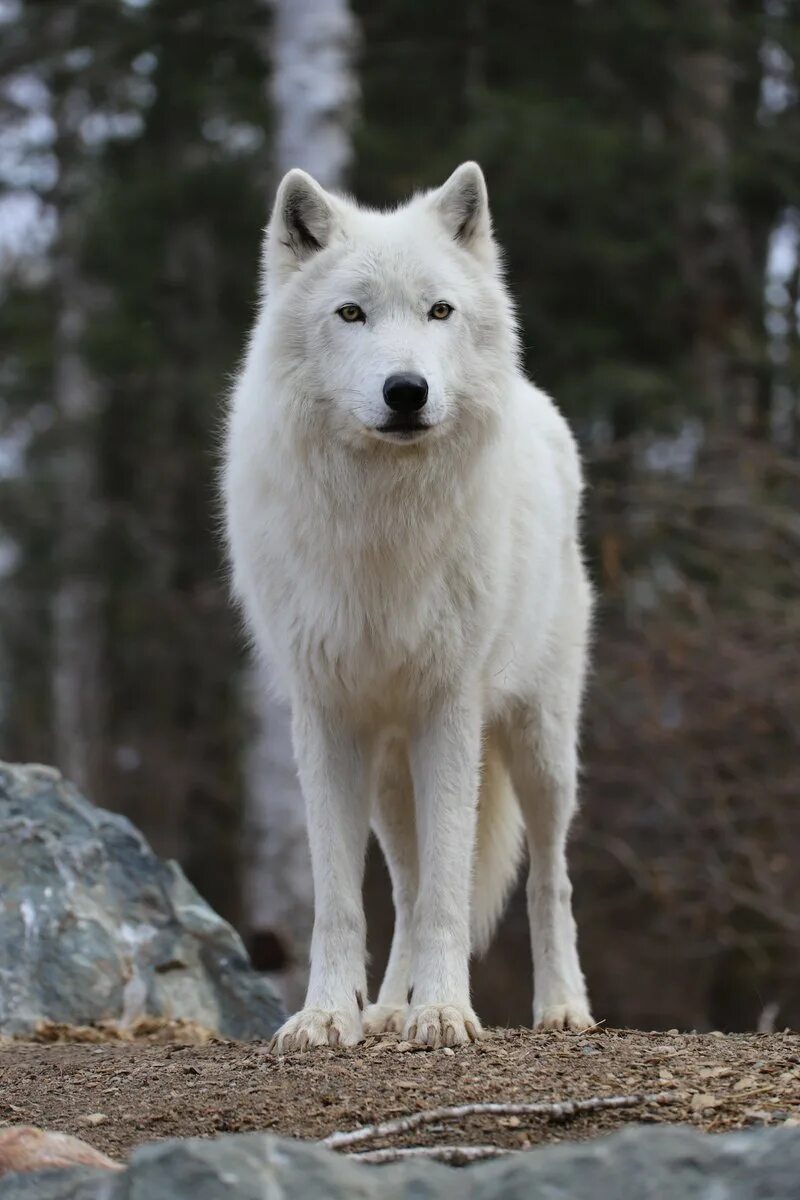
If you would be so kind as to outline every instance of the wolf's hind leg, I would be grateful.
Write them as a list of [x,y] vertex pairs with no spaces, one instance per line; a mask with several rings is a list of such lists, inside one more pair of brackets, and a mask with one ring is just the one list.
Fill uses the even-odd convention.
[[373,826],[383,852],[391,879],[395,917],[391,951],[377,1000],[365,1010],[364,1033],[402,1032],[407,1012],[409,991],[411,987],[411,930],[418,885],[418,865],[413,790],[405,743],[396,738],[388,746],[380,764],[373,810]]
[[509,729],[510,771],[525,822],[530,856],[530,870],[527,893],[534,975],[534,1026],[546,1029],[586,1029],[592,1022],[586,989],[578,957],[576,928],[571,905],[571,889],[566,860],[566,840],[576,801],[577,754],[576,747],[577,704],[562,706],[563,696],[550,698],[550,705],[536,703],[520,712]]

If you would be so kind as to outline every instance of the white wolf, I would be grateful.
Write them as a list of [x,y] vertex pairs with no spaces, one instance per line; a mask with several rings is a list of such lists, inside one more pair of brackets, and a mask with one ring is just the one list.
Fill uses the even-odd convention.
[[[470,1002],[469,957],[488,942],[517,869],[524,825],[531,861],[528,898],[535,981],[534,1022],[545,1028],[585,1028],[592,1022],[577,951],[564,844],[575,803],[577,729],[592,601],[579,546],[580,465],[571,433],[551,401],[521,374],[514,316],[492,232],[484,177],[476,163],[465,163],[441,187],[392,212],[369,211],[326,191],[300,169],[289,172],[279,188],[264,248],[262,301],[232,400],[223,479],[234,583],[256,642],[292,709],[294,747],[306,804],[315,893],[310,979],[305,1007],[285,1023],[273,1043],[279,1052],[320,1044],[356,1044],[364,1033],[392,1029],[419,1043],[452,1045],[479,1038],[482,1029]],[[380,839],[392,880],[396,919],[390,959],[377,1002],[367,1008],[362,874],[370,823]]]

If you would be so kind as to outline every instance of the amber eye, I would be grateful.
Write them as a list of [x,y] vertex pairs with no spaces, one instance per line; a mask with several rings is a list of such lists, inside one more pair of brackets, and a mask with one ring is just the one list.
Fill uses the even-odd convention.
[[341,306],[337,311],[338,315],[346,322],[350,323],[359,322],[364,322],[366,318],[362,309],[356,304],[351,303]]
[[432,320],[447,320],[453,311],[453,306],[443,301],[439,301],[434,304],[430,310],[428,316]]

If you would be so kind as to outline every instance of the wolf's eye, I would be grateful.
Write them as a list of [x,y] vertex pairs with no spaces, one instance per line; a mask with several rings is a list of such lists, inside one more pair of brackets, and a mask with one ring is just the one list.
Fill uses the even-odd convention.
[[447,320],[453,311],[453,306],[443,301],[439,301],[433,305],[428,314],[429,320]]
[[365,314],[359,306],[352,303],[341,306],[337,311],[338,315],[346,322],[350,323],[366,321]]

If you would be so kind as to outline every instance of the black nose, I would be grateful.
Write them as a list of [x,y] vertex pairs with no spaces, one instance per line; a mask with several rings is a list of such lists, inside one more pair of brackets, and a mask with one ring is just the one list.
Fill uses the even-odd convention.
[[426,380],[418,374],[396,374],[387,378],[384,384],[383,393],[386,404],[395,412],[402,414],[409,414],[419,411],[426,403],[428,392],[428,386]]

